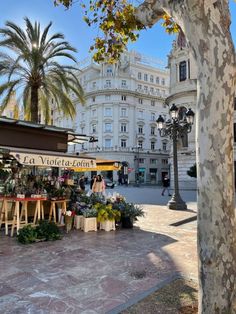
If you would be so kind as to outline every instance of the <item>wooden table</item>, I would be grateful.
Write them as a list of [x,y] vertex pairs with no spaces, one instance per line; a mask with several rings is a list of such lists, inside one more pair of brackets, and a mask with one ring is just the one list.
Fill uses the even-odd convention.
[[[3,201],[1,210],[0,221],[0,228],[3,221],[3,217],[4,217],[5,229],[5,234],[8,235],[8,226],[12,224],[11,233],[11,237],[12,235],[13,237],[15,228],[16,228],[18,234],[20,227],[20,225],[27,225],[28,223],[28,203],[30,202],[35,204],[33,225],[34,224],[36,224],[36,220],[40,220],[41,216],[43,220],[44,214],[42,201],[46,200],[46,198],[27,198],[7,197],[3,197]],[[13,220],[11,221],[8,220],[8,204],[10,203],[14,204],[14,209]],[[22,204],[21,213],[20,210],[20,204]],[[23,215],[24,216],[24,220],[22,222],[22,220]]]

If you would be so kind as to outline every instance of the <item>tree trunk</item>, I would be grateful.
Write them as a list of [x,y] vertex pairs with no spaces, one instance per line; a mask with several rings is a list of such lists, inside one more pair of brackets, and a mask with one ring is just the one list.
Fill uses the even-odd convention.
[[39,116],[38,97],[38,86],[32,86],[31,89],[31,98],[30,111],[31,121],[37,123],[39,123]]
[[181,27],[192,49],[196,60],[198,71],[198,101],[196,109],[196,141],[198,184],[198,242],[200,291],[199,296],[199,313],[208,314],[220,313],[224,314],[231,313],[236,313],[235,301],[236,281],[236,239],[233,164],[233,125],[235,85],[236,72],[235,67],[235,53],[229,29],[230,21],[229,4],[227,0],[209,1],[204,0],[150,1],[142,9],[140,14],[143,22],[146,13],[147,24],[151,25],[151,19],[156,23],[158,14],[150,14],[152,4],[156,11],[158,3],[165,12],[169,13]]
[[236,313],[234,306],[236,275],[236,237],[235,216],[233,154],[233,126],[235,83],[235,53],[229,29],[229,20],[228,3],[221,1],[199,1],[195,7],[193,1],[189,1],[189,10],[193,13],[184,17],[183,28],[196,57],[198,72],[198,94],[196,126],[196,143],[198,174],[198,243],[200,292],[199,297],[199,313]]

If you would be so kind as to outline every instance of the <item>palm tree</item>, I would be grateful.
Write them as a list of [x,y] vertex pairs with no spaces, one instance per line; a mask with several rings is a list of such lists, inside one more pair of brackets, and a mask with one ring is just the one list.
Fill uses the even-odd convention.
[[23,102],[25,115],[29,121],[39,123],[39,115],[42,111],[46,124],[50,120],[51,102],[53,98],[57,109],[66,116],[74,117],[76,112],[75,106],[73,101],[71,95],[84,104],[84,98],[83,91],[76,74],[79,68],[69,65],[64,65],[57,63],[60,56],[76,63],[76,60],[71,53],[76,51],[64,38],[63,34],[57,33],[49,36],[49,32],[52,22],[49,23],[45,29],[41,33],[40,23],[36,22],[33,25],[28,18],[25,18],[26,30],[24,30],[15,24],[9,21],[6,22],[5,27],[0,29],[0,34],[3,37],[0,41],[0,47],[2,47],[2,51],[0,51],[0,74],[6,81],[0,83],[0,97],[3,97],[0,108],[0,114],[7,105],[13,91],[19,91]]

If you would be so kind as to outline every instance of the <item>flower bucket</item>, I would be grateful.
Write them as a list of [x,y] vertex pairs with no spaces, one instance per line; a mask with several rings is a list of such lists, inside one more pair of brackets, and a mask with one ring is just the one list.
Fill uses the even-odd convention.
[[73,220],[73,216],[71,216],[65,215],[64,217],[66,232],[67,234],[70,230],[71,232]]
[[111,231],[111,230],[115,230],[115,220],[109,221],[111,220],[107,220],[103,222],[100,222],[100,230]]
[[122,228],[133,228],[133,219],[132,219],[129,217],[123,217],[122,216],[121,221]]
[[74,220],[74,225],[75,229],[82,229],[83,227],[83,219],[84,219],[83,215],[75,215]]
[[90,217],[88,218],[84,217],[83,222],[82,230],[85,232],[93,231],[97,231],[97,218],[95,217]]

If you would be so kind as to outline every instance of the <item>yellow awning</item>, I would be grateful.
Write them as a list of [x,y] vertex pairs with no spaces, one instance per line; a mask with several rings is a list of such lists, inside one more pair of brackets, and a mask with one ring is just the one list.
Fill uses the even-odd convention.
[[75,172],[98,171],[111,171],[115,170],[116,171],[120,170],[121,166],[120,162],[119,161],[109,160],[96,160],[96,167],[92,168],[94,169],[88,168],[76,168],[78,167],[72,168]]

